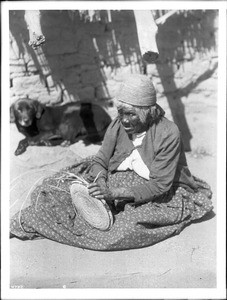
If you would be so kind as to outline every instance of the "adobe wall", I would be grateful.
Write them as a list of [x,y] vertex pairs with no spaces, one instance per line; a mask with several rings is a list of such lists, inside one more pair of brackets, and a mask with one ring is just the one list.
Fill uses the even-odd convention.
[[[79,15],[75,13],[72,19],[67,11],[41,11],[41,18],[42,31],[46,38],[45,46],[38,50],[34,50],[28,45],[29,37],[27,26],[24,20],[24,11],[10,11],[10,96],[12,102],[19,98],[28,96],[33,99],[37,99],[43,103],[52,103],[75,101],[79,100],[86,101],[98,101],[111,99],[115,94],[121,81],[131,73],[143,72],[144,68],[141,57],[133,11],[111,11],[112,24],[106,23],[107,15],[103,10],[101,21],[93,23],[81,21]],[[217,11],[208,10],[176,15],[169,18],[163,25],[159,25],[157,40],[160,56],[156,64],[147,66],[147,72],[153,76],[159,94],[164,95],[177,92],[188,93],[202,80],[212,76],[216,76],[217,60],[217,48],[218,18]]]

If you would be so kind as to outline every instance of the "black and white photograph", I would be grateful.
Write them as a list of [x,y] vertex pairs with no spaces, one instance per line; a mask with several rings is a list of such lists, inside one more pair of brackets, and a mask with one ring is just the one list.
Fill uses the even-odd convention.
[[1,159],[2,299],[224,299],[226,290],[225,274],[226,232],[225,214],[226,200],[226,3],[222,1],[181,2],[123,1],[73,1],[9,2],[2,3],[2,42]]

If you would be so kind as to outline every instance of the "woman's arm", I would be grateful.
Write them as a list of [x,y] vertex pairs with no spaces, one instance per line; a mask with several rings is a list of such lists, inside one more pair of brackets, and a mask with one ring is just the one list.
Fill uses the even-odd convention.
[[146,183],[131,188],[135,196],[135,202],[138,203],[148,202],[168,191],[172,185],[175,175],[178,164],[181,151],[181,142],[180,133],[177,127],[173,125],[172,128],[161,133],[159,133],[159,137],[156,145],[156,150],[155,157],[150,167],[150,180]]

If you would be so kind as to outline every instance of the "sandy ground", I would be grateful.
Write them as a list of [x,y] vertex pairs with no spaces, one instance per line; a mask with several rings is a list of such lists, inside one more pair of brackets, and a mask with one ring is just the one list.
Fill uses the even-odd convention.
[[[186,155],[190,169],[193,174],[205,180],[211,185],[213,192],[214,213],[211,214],[201,222],[195,223],[186,228],[177,236],[168,239],[153,246],[141,249],[115,252],[102,252],[79,249],[54,242],[49,240],[21,241],[15,238],[10,240],[10,281],[11,287],[18,286],[25,288],[142,288],[212,288],[216,287],[216,178],[216,134],[217,106],[215,90],[212,94],[199,93],[208,84],[215,84],[214,79],[209,79],[184,99],[186,118],[193,136],[191,141],[192,151]],[[23,206],[29,205],[28,191],[23,186],[31,186],[43,176],[49,175],[52,171],[71,164],[75,159],[96,153],[100,146],[96,145],[85,146],[81,140],[68,148],[58,146],[50,148],[44,147],[31,147],[23,154],[17,157],[13,154],[22,135],[17,132],[14,124],[11,124],[11,180],[14,187],[11,199],[11,216]],[[171,114],[164,98],[158,103],[166,110],[166,114],[171,120]],[[115,115],[113,109],[110,114]]]

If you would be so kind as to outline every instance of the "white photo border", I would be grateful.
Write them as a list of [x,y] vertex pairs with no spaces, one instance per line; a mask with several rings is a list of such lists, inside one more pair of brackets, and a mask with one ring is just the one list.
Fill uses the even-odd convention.
[[[1,114],[1,195],[2,204],[1,225],[2,249],[1,287],[2,299],[109,299],[186,299],[225,299],[226,295],[226,205],[226,95],[226,23],[227,5],[225,1],[123,1],[38,1],[18,1],[13,2],[1,2],[2,14],[2,68],[1,97],[2,101]],[[10,289],[10,273],[9,268],[10,264],[9,239],[9,186],[10,181],[9,166],[9,150],[10,145],[9,138],[10,134],[9,121],[9,108],[10,98],[8,73],[9,75],[9,10],[20,10],[27,9],[36,10],[87,9],[94,9],[98,10],[107,9],[129,9],[134,10],[143,8],[143,10],[170,9],[180,9],[184,10],[189,9],[217,9],[219,12],[219,45],[218,90],[217,162],[217,251],[217,288],[203,289],[149,289],[81,289],[28,289],[24,290],[14,289]]]

